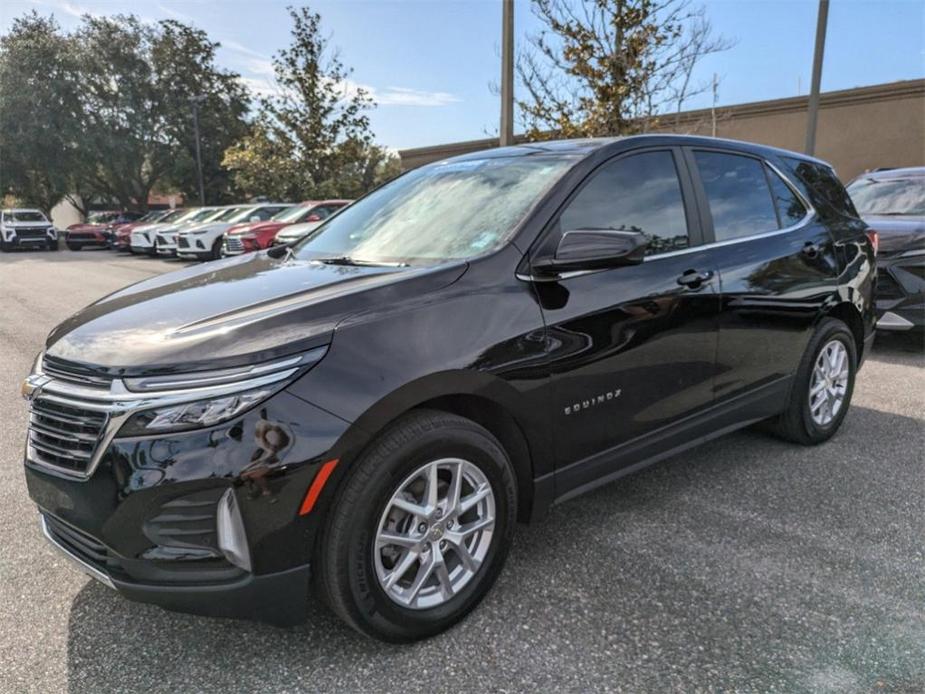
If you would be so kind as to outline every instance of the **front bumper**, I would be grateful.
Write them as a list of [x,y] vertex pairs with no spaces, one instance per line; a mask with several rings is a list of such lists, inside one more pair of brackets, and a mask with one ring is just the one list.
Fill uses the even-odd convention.
[[925,330],[925,251],[918,254],[878,259],[878,275],[876,296],[877,330],[897,331],[918,330]]
[[[246,618],[289,625],[304,619],[307,603],[309,567],[313,543],[324,513],[320,506],[305,517],[297,512],[321,464],[341,454],[335,448],[348,424],[283,390],[238,418],[212,428],[150,436],[112,439],[90,476],[79,479],[26,457],[25,474],[29,494],[40,510],[46,537],[84,572],[133,600],[156,604],[169,609],[209,615]],[[235,565],[223,547],[219,504],[231,489],[251,569]]]
[[175,256],[177,252],[176,234],[158,234],[157,236],[156,251],[158,255],[165,256]]
[[157,605],[168,610],[207,616],[240,618],[266,622],[279,626],[289,626],[303,622],[308,611],[308,587],[310,579],[310,568],[309,564],[266,575],[248,574],[236,580],[220,583],[184,586],[148,584],[114,578],[91,557],[57,530],[62,524],[45,513],[39,512],[44,536],[55,549],[82,572],[133,601]]

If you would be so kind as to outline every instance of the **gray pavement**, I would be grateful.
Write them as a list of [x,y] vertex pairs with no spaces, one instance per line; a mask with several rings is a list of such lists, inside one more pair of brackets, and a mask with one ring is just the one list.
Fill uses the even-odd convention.
[[389,646],[357,636],[318,605],[307,625],[284,630],[258,624],[181,615],[129,602],[77,572],[45,545],[22,478],[21,455],[27,416],[17,388],[49,330],[72,312],[112,290],[183,264],[98,251],[0,254],[0,538],[0,692],[213,691],[630,691],[923,692],[925,688],[925,363],[920,345],[900,337],[881,337],[859,378],[852,407],[840,434],[821,448],[799,448],[750,431],[734,434],[555,508],[543,523],[518,528],[510,561],[491,594],[467,620],[446,634],[413,646]]

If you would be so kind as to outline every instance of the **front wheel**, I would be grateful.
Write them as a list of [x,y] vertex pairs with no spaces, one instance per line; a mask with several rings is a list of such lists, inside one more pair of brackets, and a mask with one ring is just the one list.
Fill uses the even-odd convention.
[[59,245],[57,239],[54,240],[48,240],[46,243],[47,250],[52,251],[59,251]]
[[80,251],[82,248],[82,244],[75,243],[70,241],[66,241],[66,245],[69,250],[72,251]]
[[857,369],[857,350],[854,337],[846,324],[837,319],[827,318],[818,327],[804,355],[795,377],[787,409],[771,423],[772,430],[782,438],[806,445],[814,445],[826,441],[836,433],[845,417],[851,400]]
[[472,610],[487,592],[501,570],[511,540],[516,514],[516,487],[512,468],[504,449],[491,433],[472,421],[447,413],[420,409],[399,419],[357,460],[335,498],[316,552],[317,578],[322,596],[335,613],[359,632],[395,643],[421,639],[445,630]]

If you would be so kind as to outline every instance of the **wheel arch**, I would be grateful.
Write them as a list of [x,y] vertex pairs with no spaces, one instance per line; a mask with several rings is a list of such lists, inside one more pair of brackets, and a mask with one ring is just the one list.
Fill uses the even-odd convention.
[[863,318],[857,307],[849,301],[844,301],[834,305],[824,313],[823,317],[829,317],[838,319],[845,323],[850,330],[854,338],[858,363],[862,362],[865,343],[865,335]]
[[540,452],[542,446],[531,443],[528,433],[531,428],[523,413],[519,413],[516,401],[520,396],[512,386],[490,374],[466,372],[443,372],[406,385],[377,402],[362,414],[348,429],[343,438],[348,463],[359,458],[371,443],[390,425],[409,412],[422,409],[438,410],[470,419],[486,429],[499,441],[508,455],[514,469],[518,494],[518,521],[525,522],[536,517],[537,508],[536,477],[545,464],[551,464]]

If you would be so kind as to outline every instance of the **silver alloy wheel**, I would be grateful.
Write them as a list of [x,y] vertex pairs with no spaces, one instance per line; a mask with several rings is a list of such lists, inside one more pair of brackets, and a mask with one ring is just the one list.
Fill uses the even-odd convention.
[[815,363],[809,389],[809,406],[812,419],[818,426],[827,426],[833,421],[842,408],[847,391],[849,375],[849,359],[846,347],[840,340],[835,339],[827,343],[820,352]]
[[484,473],[473,463],[462,459],[446,458],[426,463],[404,479],[389,500],[380,519],[373,546],[375,569],[381,587],[389,598],[403,607],[414,609],[428,609],[444,604],[467,585],[480,568],[490,548],[495,520],[495,500],[491,485]]

